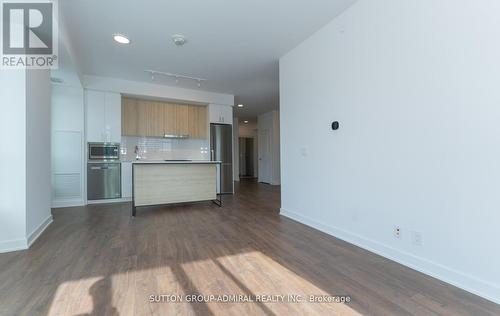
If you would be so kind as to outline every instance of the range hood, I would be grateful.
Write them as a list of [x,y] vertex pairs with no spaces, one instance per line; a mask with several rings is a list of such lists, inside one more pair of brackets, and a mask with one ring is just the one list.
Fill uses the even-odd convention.
[[178,135],[170,134],[166,134],[165,133],[164,138],[175,139],[185,139],[189,138],[189,135]]

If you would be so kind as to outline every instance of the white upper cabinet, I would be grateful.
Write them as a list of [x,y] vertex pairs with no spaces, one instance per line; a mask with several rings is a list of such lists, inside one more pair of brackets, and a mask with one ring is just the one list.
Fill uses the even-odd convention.
[[86,133],[88,142],[102,142],[104,137],[105,117],[105,93],[96,91],[86,90],[85,93],[86,122]]
[[210,123],[231,124],[233,123],[233,110],[232,106],[224,105],[210,104],[209,107],[209,115]]
[[110,142],[117,143],[121,143],[121,95],[117,93],[105,93],[105,132],[109,137]]
[[86,128],[87,142],[108,142],[121,143],[121,95],[117,93],[103,92],[99,91],[87,90],[85,91],[86,113]]

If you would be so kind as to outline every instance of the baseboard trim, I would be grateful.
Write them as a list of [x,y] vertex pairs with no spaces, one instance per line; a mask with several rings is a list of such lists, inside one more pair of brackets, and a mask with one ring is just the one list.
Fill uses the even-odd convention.
[[132,200],[132,198],[117,198],[119,199],[114,199],[96,200],[88,200],[87,203],[88,205],[103,204],[109,204],[118,203],[131,202]]
[[29,235],[27,239],[27,244],[28,248],[36,241],[45,230],[53,221],[53,217],[54,216],[50,215],[30,234]]
[[24,250],[28,249],[27,239],[23,238],[21,239],[20,239],[5,241],[0,242],[0,253],[4,253],[17,251]]
[[313,228],[333,236],[347,242],[396,262],[420,272],[455,286],[471,293],[482,297],[495,303],[500,304],[500,287],[492,283],[488,282],[449,268],[442,265],[400,250],[385,245],[339,228],[324,224],[312,219],[291,211],[280,208],[280,214],[286,217]]
[[53,221],[52,215],[50,215],[26,238],[22,238],[20,239],[0,242],[0,253],[15,252],[13,251],[27,250],[39,237],[45,230]]
[[52,208],[62,208],[71,207],[84,206],[85,204],[83,200],[79,199],[80,200],[65,200],[67,201],[62,200],[52,201]]

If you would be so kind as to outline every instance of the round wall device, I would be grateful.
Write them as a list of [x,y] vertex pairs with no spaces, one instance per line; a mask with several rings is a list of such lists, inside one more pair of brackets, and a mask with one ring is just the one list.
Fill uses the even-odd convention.
[[172,39],[175,45],[178,46],[183,46],[187,41],[185,37],[181,34],[174,34],[173,36],[172,34]]
[[331,126],[332,130],[338,130],[339,128],[339,122],[337,121],[333,121],[335,122],[332,122]]

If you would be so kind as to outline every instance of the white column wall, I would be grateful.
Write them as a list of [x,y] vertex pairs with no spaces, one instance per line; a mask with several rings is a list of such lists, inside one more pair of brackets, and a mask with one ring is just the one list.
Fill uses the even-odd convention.
[[26,248],[27,244],[26,239],[26,119],[26,72],[22,70],[7,70],[1,69],[0,74],[0,187],[0,252],[12,251]]
[[0,70],[0,77],[0,168],[0,252],[5,252],[26,249],[52,221],[50,205],[50,95],[49,74],[48,70]]
[[51,97],[50,74],[50,70],[27,70],[26,89],[26,176],[26,233],[28,244],[31,244],[52,221],[51,206]]

